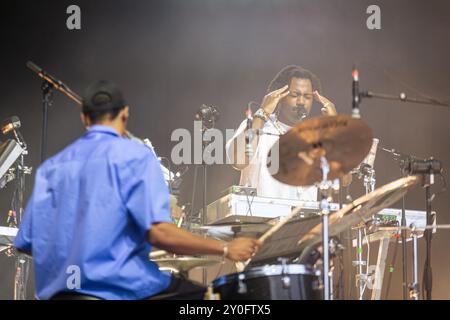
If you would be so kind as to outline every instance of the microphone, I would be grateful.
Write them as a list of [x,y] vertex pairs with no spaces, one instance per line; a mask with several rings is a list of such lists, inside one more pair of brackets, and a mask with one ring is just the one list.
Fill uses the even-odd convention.
[[3,121],[3,124],[1,130],[4,135],[5,135],[12,131],[21,127],[21,123],[19,118],[17,116],[13,116]]
[[13,116],[3,121],[3,124],[1,130],[4,135],[9,134],[7,133],[13,132],[17,141],[21,147],[25,150],[27,149],[27,145],[21,133],[18,129],[21,128],[21,124],[20,120],[17,116]]
[[366,176],[373,174],[374,163],[375,161],[377,150],[379,142],[379,139],[375,138],[373,140],[372,146],[368,154],[361,164],[359,168],[361,173]]
[[359,73],[355,65],[352,70],[352,117],[355,118],[360,118],[360,114],[359,105],[360,101],[359,84]]
[[405,173],[413,175],[422,174],[424,175],[427,174],[431,175],[436,174],[441,174],[443,171],[442,162],[433,158],[429,158],[429,159],[422,160],[418,159],[411,159],[407,162],[406,167],[403,171]]
[[251,104],[250,102],[246,111],[247,122],[245,140],[246,144],[245,151],[246,156],[250,157],[253,156],[253,151],[251,142],[253,139],[252,128],[253,122]]
[[296,110],[298,118],[301,120],[305,119],[307,117],[307,113],[306,108],[302,105],[298,105],[294,107],[293,108],[295,112]]
[[210,129],[214,127],[216,122],[220,119],[219,118],[220,114],[215,106],[208,106],[204,104],[200,107],[200,108],[195,115],[195,120],[200,121],[202,121],[204,127],[208,129]]
[[26,62],[26,66],[32,71],[51,85],[51,86],[65,94],[74,101],[80,105],[82,105],[82,99],[79,95],[74,92],[66,85],[64,83],[53,76],[49,74],[44,70],[31,61],[27,61],[29,62]]

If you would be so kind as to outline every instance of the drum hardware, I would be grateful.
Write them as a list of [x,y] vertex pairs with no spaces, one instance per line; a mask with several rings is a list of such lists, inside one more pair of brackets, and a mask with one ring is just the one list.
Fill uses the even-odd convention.
[[281,263],[282,269],[282,276],[281,280],[283,284],[283,288],[286,289],[290,288],[291,283],[289,278],[288,275],[287,265],[288,259],[284,258],[280,258],[277,260]]
[[[369,221],[375,213],[399,200],[407,191],[418,183],[420,179],[416,176],[410,176],[405,178],[399,179],[375,190],[375,191],[359,198],[349,204],[339,211],[330,215],[330,229],[331,235],[335,235],[354,225]],[[299,244],[304,247],[311,247],[320,242],[320,237],[322,226],[320,224],[315,227],[299,241]],[[357,280],[365,280],[367,279],[361,278]],[[303,253],[300,258],[302,260]]]
[[325,156],[328,163],[329,171],[328,178],[331,182],[345,175],[360,164],[370,151],[372,140],[372,131],[363,121],[346,115],[338,115],[312,118],[301,123],[291,129],[279,139],[271,149],[271,154],[279,154],[279,170],[272,175],[276,180],[294,186],[309,186],[323,180],[322,162],[321,157]]
[[[357,260],[352,261],[352,265],[358,269],[355,276],[355,283],[358,290],[358,299],[363,301],[363,295],[368,282],[368,273],[367,275],[368,267],[368,261],[363,261],[363,230],[365,231],[366,227],[364,224],[360,224],[356,227],[352,228],[352,229],[357,231],[357,239],[356,254]],[[363,269],[364,265],[366,268],[366,272],[364,273]],[[366,243],[369,245],[369,242]],[[369,259],[369,253],[368,256]]]
[[331,190],[339,191],[337,179],[348,173],[359,164],[366,157],[370,150],[370,141],[372,141],[372,131],[362,120],[343,115],[312,118],[299,124],[282,136],[272,149],[270,153],[275,154],[279,150],[280,160],[279,170],[273,174],[274,178],[284,183],[296,186],[304,186],[317,184],[320,194],[320,208],[322,219],[321,227],[322,231],[323,255],[324,299],[328,301],[330,297],[329,268],[329,227],[328,223],[330,210],[329,200],[331,195]]
[[241,294],[246,294],[247,292],[247,287],[245,283],[244,282],[245,278],[245,274],[241,273],[238,277],[238,293]]
[[[431,203],[434,197],[431,194],[431,187],[434,183],[434,179],[435,175],[439,175],[442,177],[443,168],[441,162],[432,157],[427,159],[420,159],[411,155],[406,155],[393,149],[382,148],[382,150],[392,155],[394,159],[399,162],[399,166],[403,174],[416,174],[422,176],[422,186],[425,190],[426,207],[426,225],[432,225],[432,214]],[[426,293],[425,298],[430,301],[432,297],[432,281],[431,258],[431,247],[432,233],[429,229],[425,230],[426,252],[426,257],[424,269],[424,288]],[[406,257],[406,233],[404,229],[402,229],[403,269],[403,290],[404,300],[407,296]],[[406,228],[406,220],[403,216],[401,226]],[[403,201],[403,208],[404,206],[404,199]]]
[[194,227],[191,229],[193,233],[197,231],[204,234],[210,237],[215,238],[219,240],[229,241],[235,238],[240,237],[253,237],[257,238],[266,232],[271,228],[271,224],[267,223],[255,223],[251,224],[239,223],[233,223],[235,224],[223,225],[210,225]]
[[334,280],[334,270],[335,268],[333,263],[331,263],[330,266],[329,274],[328,274],[330,286],[330,291],[329,300],[334,300],[334,292],[333,288]]
[[410,298],[414,300],[419,300],[419,290],[418,269],[418,244],[417,242],[418,236],[416,227],[413,223],[411,226],[411,230],[413,241],[413,282],[409,285],[410,291]]
[[[7,221],[8,227],[16,230],[15,236],[17,232],[17,228],[21,222],[24,208],[25,176],[31,174],[33,168],[25,166],[25,157],[28,153],[27,145],[19,129],[21,125],[19,118],[14,116],[3,122],[2,131],[3,134],[13,133],[15,140],[9,140],[0,147],[0,165],[3,171],[0,177],[8,170],[7,175],[10,175],[6,179],[12,181],[14,178],[16,182],[15,190],[12,201],[12,206],[8,213]],[[15,256],[15,264],[14,295],[14,300],[26,300],[26,287],[28,279],[30,263],[31,261],[29,256],[11,248],[4,250],[8,256]]]
[[321,158],[321,165],[323,173],[323,177],[322,181],[319,186],[321,198],[322,231],[323,255],[323,265],[324,287],[324,300],[330,300],[330,282],[329,271],[330,273],[329,231],[328,216],[330,212],[329,203],[329,199],[331,199],[331,190],[337,190],[335,187],[332,189],[332,185],[328,179],[328,175],[330,171],[330,167],[324,155]]
[[194,257],[188,256],[178,256],[174,255],[166,258],[153,258],[152,261],[156,263],[159,267],[161,271],[169,271],[175,273],[177,273],[186,278],[188,278],[188,272],[193,269],[199,267],[206,267],[214,265],[220,263],[220,261],[215,259]]
[[[404,178],[398,179],[383,186],[377,189],[373,192],[363,196],[348,204],[340,210],[330,215],[330,226],[331,234],[334,235],[362,222],[365,223],[371,219],[374,214],[398,201],[405,194],[421,180],[416,176],[409,176]],[[319,224],[311,230],[303,237],[298,242],[304,246],[310,246],[317,243],[321,233],[322,226]]]
[[[286,264],[268,265],[251,268],[245,271],[224,276],[216,279],[212,282],[213,293],[220,294],[221,299],[226,300],[280,300],[318,300],[322,299],[322,290],[320,286],[321,276],[320,272],[308,266],[299,264]],[[282,280],[288,278],[290,280]]]
[[[357,232],[356,240],[357,238],[356,254],[357,260],[351,262],[357,268],[355,276],[355,283],[358,290],[358,299],[363,300],[363,294],[368,283],[370,281],[368,273],[368,269],[369,261],[363,261],[363,231],[366,232],[366,227],[364,224],[360,224],[355,228],[351,228]],[[365,190],[365,194],[375,191],[376,177],[374,165],[379,139],[374,138],[372,144],[371,148],[369,153],[360,165],[356,169],[352,170],[352,173],[357,175],[359,179],[363,179],[363,183]],[[366,266],[366,273],[363,273],[363,267]],[[367,241],[368,249],[370,244]],[[368,260],[369,258],[369,251],[368,253]]]
[[[434,158],[424,160],[420,163],[413,159],[415,157],[409,156],[405,157],[401,154],[396,154],[394,149],[390,150],[381,147],[384,151],[391,152],[394,156],[394,160],[397,155],[403,158],[400,162],[400,167],[404,175],[418,174],[422,174],[424,178],[424,183],[426,202],[426,214],[427,225],[431,225],[431,201],[430,186],[434,181],[434,174],[439,174],[443,171],[439,161],[433,163]],[[362,98],[369,98],[384,99],[394,101],[417,103],[428,105],[450,107],[450,104],[431,97],[423,98],[410,98],[403,92],[397,95],[371,92],[370,90],[360,91],[358,85],[358,71],[354,68],[355,73],[352,73],[353,77],[353,109],[359,116],[359,104]],[[426,236],[426,258],[424,271],[426,298],[431,301],[432,282],[431,259],[431,232],[427,229]],[[406,234],[402,229],[402,249],[403,279],[403,299],[407,300],[407,291]],[[402,217],[401,226],[406,228],[405,203],[405,199],[403,196],[402,203]],[[412,160],[416,163],[406,171],[404,164],[408,164],[409,160]]]
[[[282,227],[291,220],[291,218],[298,214],[300,212],[301,208],[302,207],[298,207],[293,209],[291,213],[287,216],[286,217],[282,217],[281,220],[272,227],[261,236],[258,240],[263,243]],[[247,265],[248,265],[251,260],[251,258],[246,261],[247,262],[241,263],[243,262],[237,262],[235,263],[236,269],[240,272],[242,272]]]
[[221,299],[220,294],[218,294],[214,293],[212,285],[208,285],[207,290],[205,294],[204,300],[219,300]]

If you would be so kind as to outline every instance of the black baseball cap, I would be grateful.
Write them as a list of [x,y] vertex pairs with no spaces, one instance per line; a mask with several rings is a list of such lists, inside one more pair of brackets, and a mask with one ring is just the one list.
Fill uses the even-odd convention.
[[110,110],[119,109],[125,106],[126,104],[121,91],[119,89],[112,81],[101,80],[92,84],[87,88],[83,97],[83,102],[82,109],[83,113],[86,113],[94,111],[106,111]]

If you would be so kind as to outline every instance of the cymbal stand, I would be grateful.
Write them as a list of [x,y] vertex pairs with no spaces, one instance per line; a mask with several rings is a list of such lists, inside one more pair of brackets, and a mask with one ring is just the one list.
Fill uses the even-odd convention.
[[409,285],[410,291],[410,298],[414,300],[419,300],[419,293],[418,270],[418,235],[416,227],[414,224],[411,224],[411,233],[413,241],[413,282]]
[[[359,224],[355,229],[357,230],[357,237],[356,256],[357,260],[353,261],[352,265],[357,267],[357,273],[355,277],[356,281],[356,286],[358,289],[358,299],[363,301],[363,295],[365,288],[367,285],[368,277],[367,273],[363,273],[363,266],[366,266],[366,272],[368,261],[363,261],[363,230],[367,227],[363,224]],[[375,170],[371,167],[365,167],[365,174],[359,173],[360,179],[363,175],[365,190],[367,194],[375,190],[375,185],[376,181],[375,176]]]
[[330,300],[330,265],[329,230],[329,220],[331,192],[339,190],[339,183],[337,179],[333,182],[328,180],[328,176],[330,169],[329,164],[324,155],[321,158],[322,180],[319,186],[320,195],[321,197],[320,206],[322,218],[322,233],[323,237],[322,241],[323,251],[323,272],[324,294],[324,300]]
[[[13,205],[8,216],[7,223],[9,227],[17,228],[21,222],[24,209],[25,176],[31,174],[32,168],[25,166],[24,161],[24,156],[28,154],[27,146],[20,132],[15,128],[13,132],[16,140],[23,149],[22,153],[19,159],[15,170],[16,174],[16,189],[14,193]],[[30,266],[30,258],[25,254],[19,252],[16,250],[12,249],[7,251],[7,255],[15,256],[15,267],[14,290],[14,300],[26,300],[26,289]]]

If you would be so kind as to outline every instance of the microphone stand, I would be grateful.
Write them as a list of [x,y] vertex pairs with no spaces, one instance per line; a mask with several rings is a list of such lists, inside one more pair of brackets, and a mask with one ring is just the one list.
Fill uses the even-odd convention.
[[[356,97],[355,96],[355,90],[353,99],[357,102],[357,108],[362,98],[376,98],[381,99],[415,103],[438,106],[450,107],[450,103],[437,100],[439,99],[429,98],[409,98],[405,93],[401,92],[398,96],[396,95],[380,93],[376,93],[371,91],[365,91],[357,92]],[[403,299],[407,301],[408,293],[407,271],[406,260],[407,256],[406,249],[406,232],[403,228],[406,227],[405,204],[405,195],[402,198],[402,214],[401,223],[402,227],[401,235],[402,239],[403,281]],[[427,300],[431,299],[432,276],[431,265],[431,238],[432,232],[427,230],[425,233],[427,258],[425,263],[424,278]],[[431,201],[430,188],[434,181],[434,176],[431,172],[423,175],[423,187],[425,187],[426,195],[426,206],[427,216],[426,214],[427,226],[431,221]],[[384,148],[380,148],[384,151],[392,153],[394,157],[399,157],[403,158],[400,162],[400,167],[404,175],[407,162],[416,158],[412,156],[406,156],[395,151],[394,149],[390,150]]]
[[[403,300],[408,300],[408,279],[407,258],[406,235],[406,217],[405,206],[406,208],[405,194],[402,198],[402,208],[401,223],[402,255],[402,294]],[[404,177],[405,173],[406,164],[412,159],[416,157],[410,155],[406,155],[399,152],[394,149],[389,149],[382,147],[378,147],[382,150],[392,155],[394,160],[399,162],[400,171]]]
[[396,95],[380,93],[375,93],[371,91],[364,91],[360,93],[360,98],[377,98],[381,99],[398,101],[415,103],[431,105],[439,106],[450,107],[450,103],[443,102],[433,98],[426,99],[414,98],[409,98],[406,94],[402,92],[398,96]]
[[[16,167],[16,187],[13,200],[12,215],[9,216],[7,221],[10,227],[18,228],[21,222],[24,210],[25,177],[31,174],[32,168],[25,166],[24,156],[28,154],[27,145],[21,133],[17,129],[13,129],[15,139],[22,148],[23,150]],[[15,255],[15,267],[14,290],[14,300],[26,300],[27,286],[31,260],[29,256],[14,249],[12,254]]]
[[52,95],[52,90],[55,89],[61,92],[81,106],[82,100],[80,96],[74,92],[66,85],[61,81],[49,74],[44,70],[29,60],[26,64],[27,67],[38,75],[43,81],[41,88],[43,97],[42,100],[43,106],[42,121],[41,144],[41,149],[40,158],[42,164],[46,157],[47,145],[48,116],[48,108],[53,104]]

